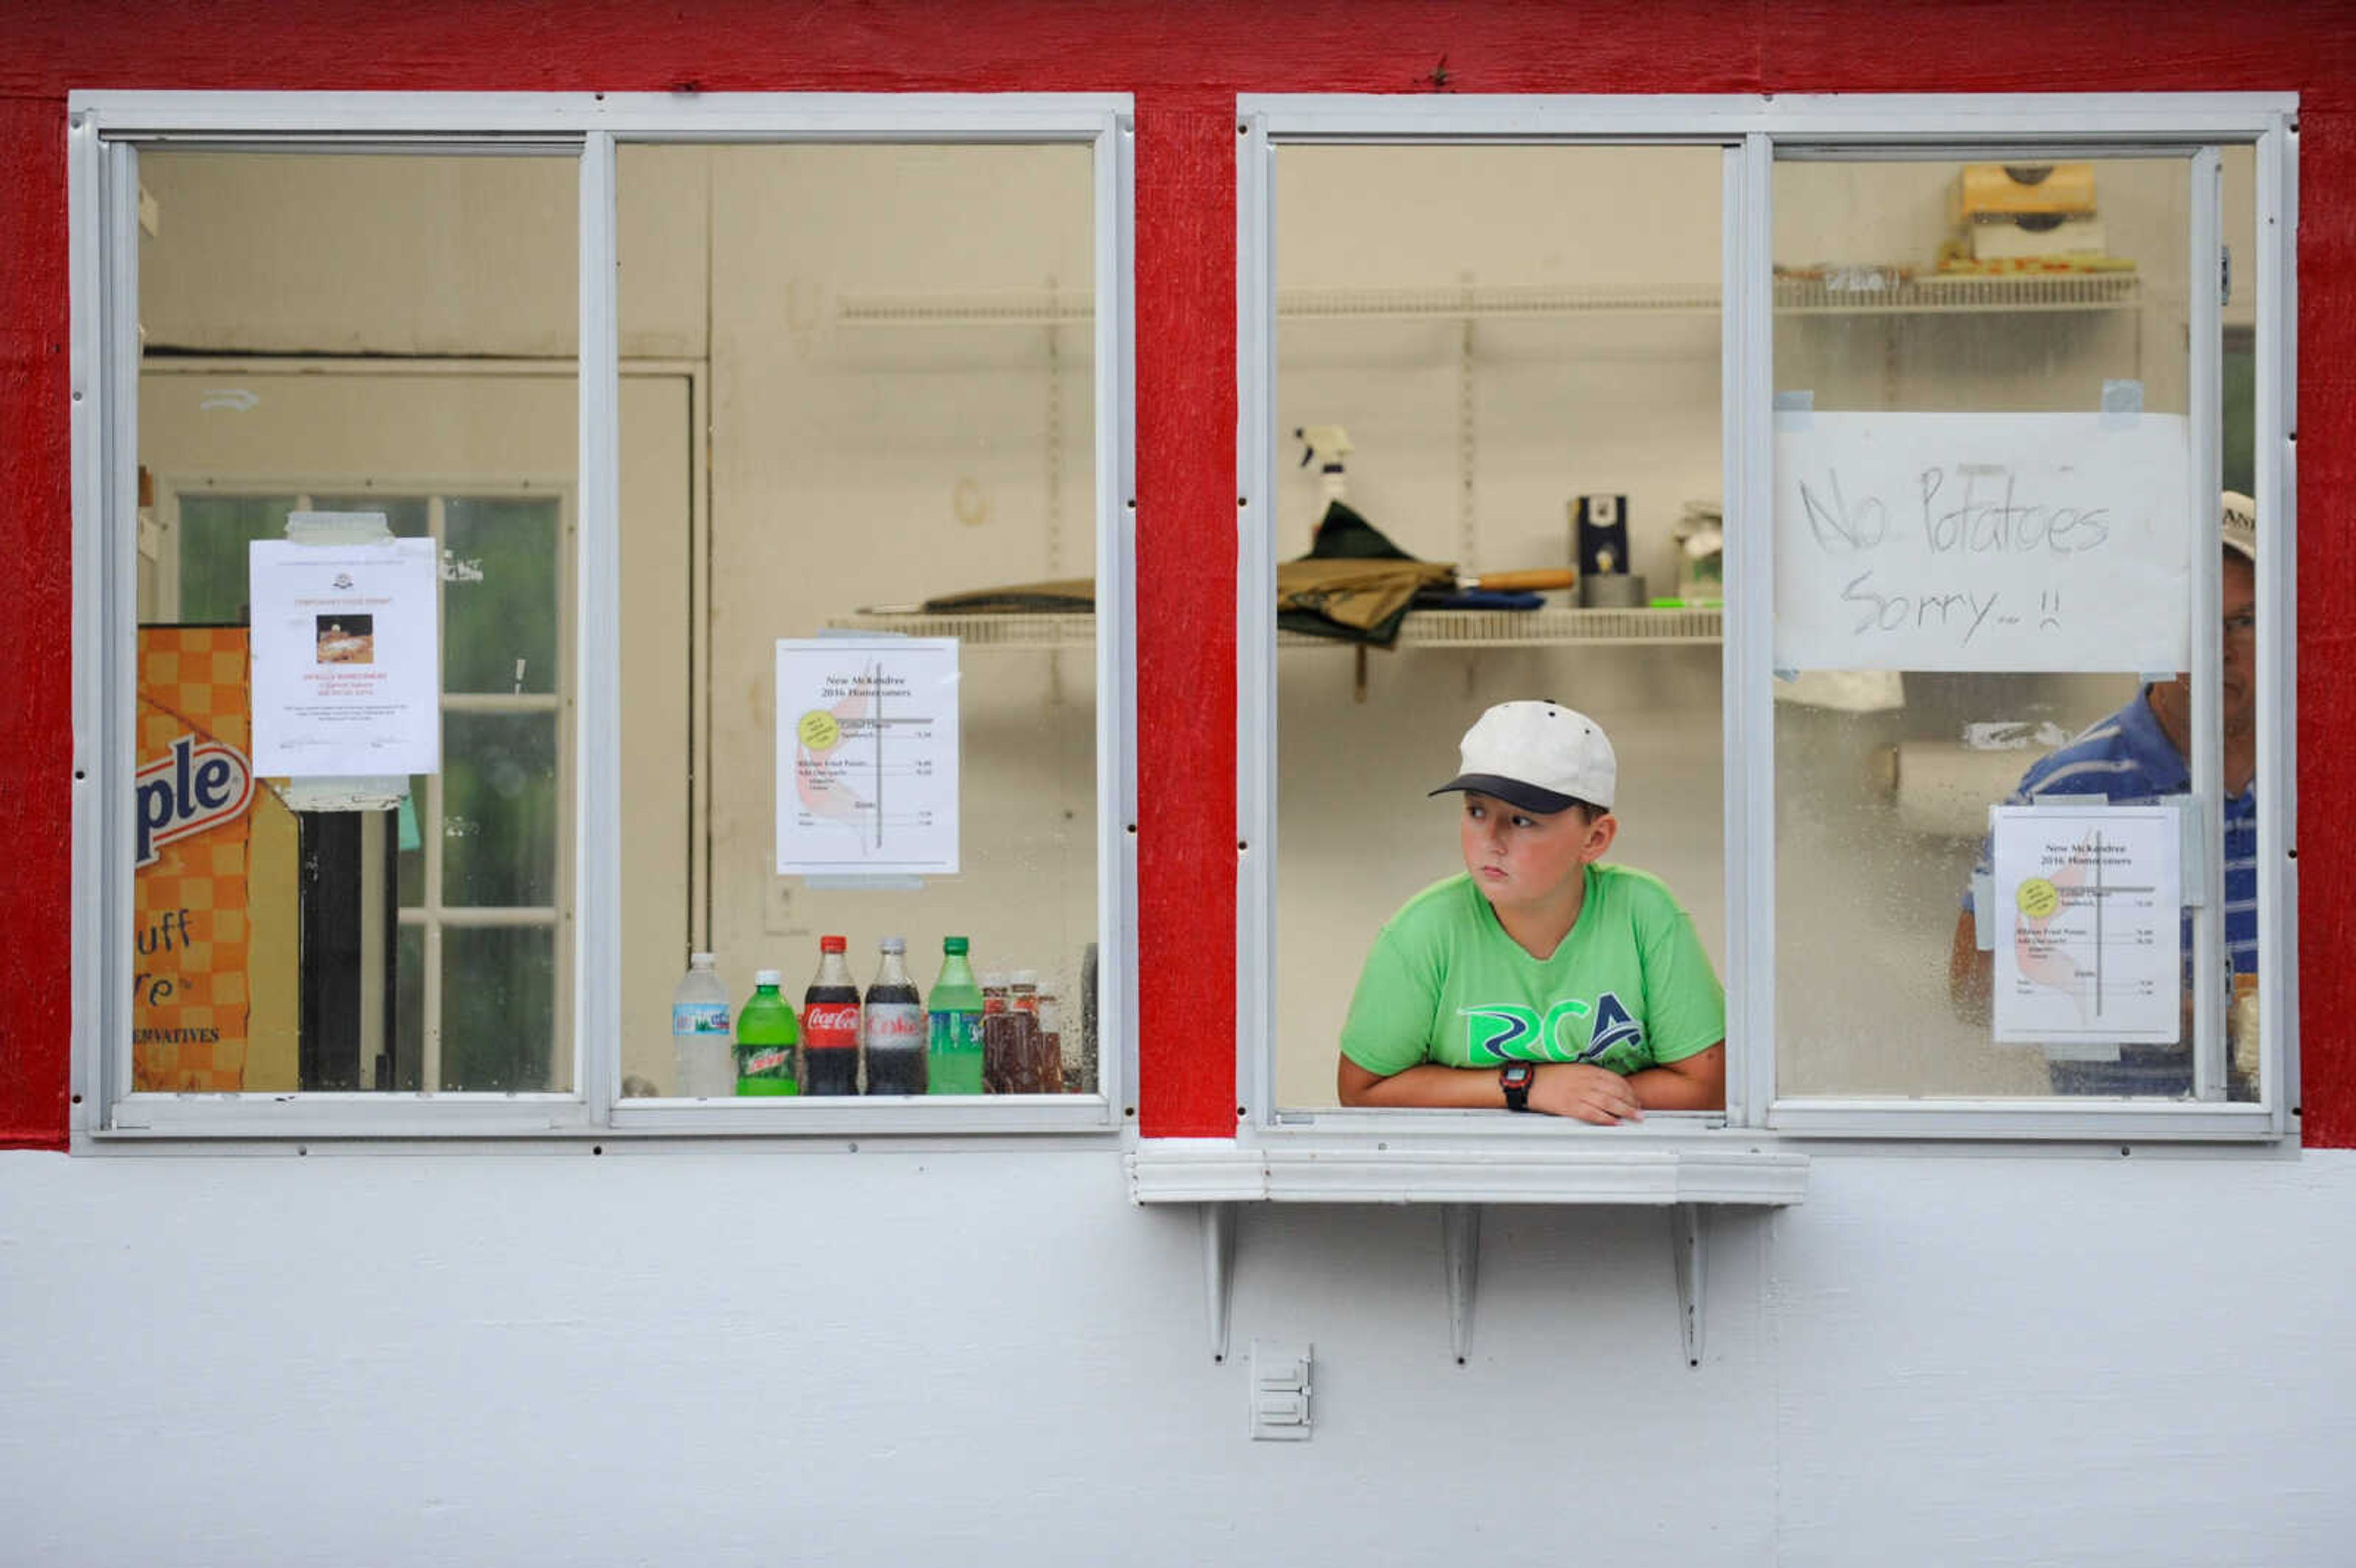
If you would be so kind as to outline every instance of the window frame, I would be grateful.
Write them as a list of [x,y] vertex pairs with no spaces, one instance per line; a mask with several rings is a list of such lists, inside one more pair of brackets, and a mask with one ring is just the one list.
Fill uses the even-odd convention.
[[[1123,825],[1136,820],[1134,605],[1133,104],[1124,93],[740,94],[196,92],[129,91],[70,93],[68,161],[73,550],[72,1142],[77,1150],[212,1137],[411,1139],[701,1134],[799,1136],[1119,1133],[1135,1063],[1136,850]],[[949,1098],[910,1105],[804,1103],[755,1106],[620,1101],[620,655],[616,639],[591,635],[619,618],[620,377],[616,175],[618,144],[685,143],[1081,144],[1091,149],[1095,539],[1098,593],[1096,756],[1099,1092],[1092,1095]],[[571,861],[560,870],[578,916],[559,949],[573,1054],[573,1091],[543,1093],[367,1092],[198,1095],[129,1092],[136,542],[138,342],[136,155],[143,145],[227,151],[386,152],[573,156],[579,166],[579,461],[572,489],[569,656],[577,715],[560,763],[574,827]]]
[[[2297,94],[2289,93],[1387,97],[1369,95],[1245,95],[1238,100],[1237,336],[1240,565],[1237,592],[1237,838],[1250,846],[1238,881],[1237,1087],[1243,1140],[1275,1151],[1525,1150],[1564,1137],[1590,1151],[1823,1139],[2272,1142],[2297,1136],[2297,1058],[2295,709]],[[2255,255],[2245,273],[2257,285],[2254,494],[2267,542],[2258,563],[2258,877],[2262,1070],[2267,1095],[2257,1104],[1798,1098],[1776,1093],[1774,973],[1772,172],[1781,156],[1983,158],[2070,151],[2163,155],[2214,168],[2216,146],[2254,147]],[[1721,426],[1728,559],[1723,667],[1729,1088],[1724,1114],[1656,1114],[1640,1126],[1601,1129],[1462,1113],[1279,1107],[1275,1103],[1276,645],[1273,607],[1276,375],[1274,162],[1285,144],[1717,145],[1724,149]],[[2220,487],[2217,344],[2218,294],[2193,289],[2191,492],[2211,498]],[[2214,560],[2194,586],[2194,669],[2213,678],[2220,658]],[[2195,739],[2195,776],[2217,842],[2214,704]],[[2211,195],[2192,203],[2189,253],[2216,254],[2218,209]]]

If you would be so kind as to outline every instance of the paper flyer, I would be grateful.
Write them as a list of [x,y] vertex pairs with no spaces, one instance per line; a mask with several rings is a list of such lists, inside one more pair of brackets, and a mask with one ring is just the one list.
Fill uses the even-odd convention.
[[776,645],[776,871],[783,875],[952,875],[959,869],[959,669],[956,639],[889,638],[780,639]]
[[357,544],[306,544],[262,539],[250,545],[252,658],[254,767],[264,776],[394,775],[440,771],[438,573],[434,541],[420,538]]
[[1994,1038],[2006,1041],[2170,1043],[2181,1034],[2180,820],[2175,808],[2164,806],[2105,806],[2069,809],[2039,806],[1993,808],[1993,885],[1995,911]]

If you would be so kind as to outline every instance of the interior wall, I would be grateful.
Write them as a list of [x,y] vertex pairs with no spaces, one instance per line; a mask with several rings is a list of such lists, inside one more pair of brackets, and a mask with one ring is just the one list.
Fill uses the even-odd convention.
[[712,386],[711,940],[723,973],[744,990],[755,965],[779,966],[795,992],[816,964],[819,933],[845,933],[859,982],[873,975],[879,934],[905,935],[912,976],[929,992],[946,933],[969,935],[976,972],[1036,968],[1063,998],[1076,997],[1083,949],[1097,934],[1096,685],[1092,645],[1050,650],[960,648],[962,869],[911,891],[813,891],[801,878],[775,877],[774,645],[871,607],[913,606],[934,595],[1047,579],[1092,577],[1096,565],[1094,353],[1085,311],[1069,325],[862,324],[845,306],[894,299],[937,310],[963,298],[1087,301],[1092,294],[1092,159],[1081,146],[665,148],[659,157],[624,156],[621,183],[670,182],[680,164],[707,162]]
[[[2338,1565],[2356,1521],[2343,1471],[2356,1432],[2342,1327],[2356,1314],[2356,1157],[1824,1155],[1804,1205],[1768,1218],[1720,1210],[1708,1232],[1702,1366],[1683,1362],[1665,1215],[1648,1210],[1486,1209],[1468,1364],[1452,1361],[1438,1213],[1429,1207],[1252,1206],[1239,1219],[1229,1361],[1211,1360],[1195,1214],[1127,1205],[1116,1150],[636,1150],[606,1141],[604,1152],[272,1157],[0,1155],[0,1490],[11,1560],[68,1568],[347,1562],[520,1565],[589,1562],[1197,1563],[1250,1557],[1319,1563],[1598,1561],[1781,1568],[2051,1563]],[[1248,1355],[1254,1339],[1313,1344],[1311,1439],[1284,1445],[1247,1438]]]

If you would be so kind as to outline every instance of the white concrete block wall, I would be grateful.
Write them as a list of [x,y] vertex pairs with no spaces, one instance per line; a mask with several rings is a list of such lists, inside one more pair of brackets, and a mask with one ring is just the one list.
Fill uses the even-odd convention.
[[[1639,1211],[1488,1209],[1471,1362],[1451,1360],[1436,1211],[1255,1209],[1239,1228],[1231,1361],[1210,1360],[1193,1214],[1129,1207],[1113,1150],[566,1154],[131,1157],[0,1154],[0,1561],[37,1564],[1011,1563],[1599,1563],[1743,1565],[2343,1563],[2356,1512],[2342,1478],[2356,1440],[2349,1325],[2356,1311],[2356,1156],[1823,1156],[1804,1206],[1714,1227],[1704,1367],[1682,1364],[1665,1216]],[[1296,1445],[1247,1440],[1245,1353],[1253,1336],[1315,1341],[1314,1437]]]

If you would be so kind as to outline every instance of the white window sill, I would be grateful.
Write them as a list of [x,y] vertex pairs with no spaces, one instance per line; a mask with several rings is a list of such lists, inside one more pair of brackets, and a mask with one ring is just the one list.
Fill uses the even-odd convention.
[[1804,1200],[1810,1160],[1804,1154],[1741,1147],[1714,1148],[1650,1137],[1611,1147],[1547,1147],[1526,1139],[1504,1147],[1370,1147],[1364,1139],[1287,1137],[1263,1145],[1219,1139],[1141,1139],[1126,1159],[1130,1194],[1135,1204],[1261,1202],[1435,1204],[1530,1203],[1665,1207],[1702,1203],[1784,1207]]
[[432,1145],[453,1140],[502,1139],[554,1145],[616,1136],[647,1142],[696,1138],[803,1141],[866,1136],[996,1136],[1115,1133],[1124,1119],[1102,1095],[1033,1095],[691,1101],[649,1099],[616,1101],[601,1125],[578,1097],[566,1094],[420,1094],[409,1093],[314,1093],[298,1094],[133,1094],[117,1103],[110,1125],[75,1128],[93,1147],[235,1140],[364,1140]]

